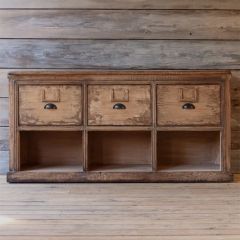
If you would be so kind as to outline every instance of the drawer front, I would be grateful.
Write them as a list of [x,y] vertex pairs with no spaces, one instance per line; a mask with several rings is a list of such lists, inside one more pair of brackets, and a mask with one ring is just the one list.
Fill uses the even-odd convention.
[[220,105],[221,100],[220,87],[219,85],[157,85],[157,121],[158,125],[220,125]]
[[19,88],[19,124],[22,125],[81,125],[82,119],[82,87],[79,85],[22,85]]
[[88,85],[88,125],[149,125],[152,123],[151,116],[151,89],[150,85]]

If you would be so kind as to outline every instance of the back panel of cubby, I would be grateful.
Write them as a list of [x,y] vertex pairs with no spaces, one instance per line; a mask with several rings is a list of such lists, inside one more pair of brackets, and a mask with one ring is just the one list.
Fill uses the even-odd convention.
[[205,166],[207,170],[207,167],[213,165],[220,165],[220,142],[220,132],[216,131],[188,131],[159,131],[157,139],[157,156],[158,164],[159,168],[166,166],[186,165],[193,166]]
[[28,131],[20,133],[20,148],[21,168],[36,165],[50,165],[55,166],[75,165],[82,165],[82,153],[83,149],[82,142],[82,132],[74,131],[47,131]]
[[151,164],[151,132],[133,131],[126,132],[124,131],[116,131],[112,132],[106,131],[100,131],[96,132],[89,132],[88,142],[89,152],[89,157],[88,161],[90,166],[99,165],[107,165],[136,164]]

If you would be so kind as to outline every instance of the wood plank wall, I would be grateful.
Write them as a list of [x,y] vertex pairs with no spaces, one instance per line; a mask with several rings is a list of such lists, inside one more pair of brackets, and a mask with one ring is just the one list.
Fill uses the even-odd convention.
[[4,172],[7,168],[8,156],[8,87],[7,73],[12,70],[30,69],[80,69],[84,68],[127,69],[232,69],[233,76],[232,89],[232,163],[234,172],[240,172],[240,0],[173,0],[169,1],[161,0],[52,0],[45,1],[41,0],[0,0],[0,171]]

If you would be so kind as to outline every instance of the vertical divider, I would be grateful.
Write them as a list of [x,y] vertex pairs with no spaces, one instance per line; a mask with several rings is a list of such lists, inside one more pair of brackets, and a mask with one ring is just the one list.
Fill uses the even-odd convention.
[[83,87],[83,171],[87,171],[88,169],[88,140],[87,123],[87,84],[84,80]]
[[10,81],[10,77],[9,80],[9,94],[10,102],[9,106],[10,110],[9,116],[10,122],[9,120],[10,126],[10,156],[9,167],[10,171],[20,171],[20,134],[17,128],[18,124],[18,86],[16,82],[17,81]]
[[157,110],[156,103],[157,105],[156,96],[156,83],[154,82],[152,82],[152,119],[152,128],[151,137],[152,155],[152,169],[153,171],[157,171],[157,138],[156,121],[156,108]]
[[[221,131],[224,138],[224,141],[221,142],[221,149],[223,149],[224,154],[221,158],[221,162],[225,163],[224,164],[224,167],[223,165],[225,171],[230,172],[231,170],[231,84],[231,74],[228,74],[224,83],[224,94],[223,92],[224,97],[221,101],[222,103],[224,98],[224,106],[222,106],[222,111],[224,114],[223,119],[222,117],[223,126],[223,130]],[[226,159],[225,160],[225,161],[222,160]]]

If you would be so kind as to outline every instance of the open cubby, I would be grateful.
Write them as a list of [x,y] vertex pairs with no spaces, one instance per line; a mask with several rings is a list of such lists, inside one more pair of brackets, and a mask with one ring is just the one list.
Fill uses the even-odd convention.
[[151,131],[91,131],[88,134],[88,159],[89,169],[93,171],[125,172],[148,171],[152,171],[151,146]]
[[82,131],[21,131],[20,134],[20,160],[21,164],[20,168],[23,172],[25,170],[32,171],[37,170],[35,171],[64,172],[75,172],[82,171],[83,156],[82,137]]
[[220,171],[221,166],[221,162],[220,145],[221,144],[219,131],[159,131],[157,137],[157,151],[158,171],[174,172],[177,171]]

